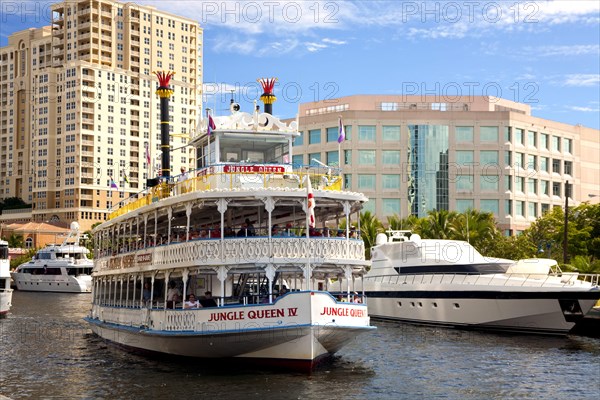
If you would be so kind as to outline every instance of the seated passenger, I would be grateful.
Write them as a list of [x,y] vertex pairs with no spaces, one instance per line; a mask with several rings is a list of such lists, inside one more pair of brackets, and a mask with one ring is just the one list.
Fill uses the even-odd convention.
[[188,296],[188,300],[184,302],[184,309],[201,308],[202,306],[193,293]]
[[206,290],[204,298],[203,297],[200,301],[201,306],[204,307],[216,307],[218,306],[216,302],[212,297],[212,292]]

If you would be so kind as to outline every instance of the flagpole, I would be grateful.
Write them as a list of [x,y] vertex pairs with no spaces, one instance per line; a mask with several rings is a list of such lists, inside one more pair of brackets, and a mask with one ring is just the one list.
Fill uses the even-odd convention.
[[206,108],[207,125],[207,129],[208,149],[208,158],[205,164],[205,167],[208,167],[210,165],[211,159],[210,161],[211,156],[210,139],[210,129],[209,124],[210,126],[210,119],[209,121],[210,116],[209,111],[210,113],[210,108]]

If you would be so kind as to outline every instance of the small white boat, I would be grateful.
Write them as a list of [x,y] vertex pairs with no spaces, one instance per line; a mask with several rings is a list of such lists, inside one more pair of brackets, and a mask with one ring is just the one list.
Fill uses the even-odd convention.
[[6,241],[0,240],[0,318],[6,316],[9,311],[11,306],[12,296],[13,291],[10,286],[10,275],[9,270],[10,264],[8,256],[8,244]]
[[[354,301],[353,286],[349,285],[334,292],[328,286],[331,278],[360,279],[370,263],[364,256],[364,242],[351,237],[348,226],[340,238],[312,232],[314,224],[347,219],[358,212],[367,198],[359,193],[342,191],[340,175],[308,167],[292,166],[292,142],[298,134],[296,121],[288,125],[269,113],[243,113],[232,100],[231,115],[214,118],[212,133],[195,136],[190,143],[197,149],[199,169],[172,179],[163,178],[161,183],[119,204],[107,221],[94,229],[93,305],[87,321],[93,332],[110,341],[135,349],[180,356],[247,361],[308,369],[355,339],[357,335],[372,330],[365,301]],[[206,123],[197,132],[206,132]]]
[[78,293],[91,292],[91,274],[93,267],[93,261],[88,258],[89,251],[86,247],[79,245],[79,224],[73,222],[68,236],[61,245],[49,245],[39,250],[29,262],[20,265],[16,270],[11,273],[12,278],[18,290],[27,291],[52,292],[73,292]]
[[388,231],[388,235],[380,233],[372,250],[372,268],[364,278],[364,290],[369,299],[369,312],[372,317],[418,323],[475,329],[549,334],[567,334],[590,310],[599,298],[598,275],[569,274],[562,273],[554,260],[532,259],[517,261],[487,258],[483,256],[466,241],[422,239],[417,235],[408,236],[408,231]]

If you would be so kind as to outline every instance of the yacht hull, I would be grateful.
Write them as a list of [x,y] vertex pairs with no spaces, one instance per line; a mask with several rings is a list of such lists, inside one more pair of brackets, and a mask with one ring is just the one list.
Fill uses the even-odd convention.
[[78,293],[87,293],[91,292],[91,276],[83,276],[77,277],[69,275],[51,275],[47,276],[41,275],[34,275],[26,273],[13,273],[11,274],[17,290],[24,291],[47,292]]
[[12,293],[13,293],[12,289],[5,289],[1,291],[0,292],[0,317],[5,317],[8,313],[10,309],[11,305],[12,297]]
[[94,306],[90,317],[86,318],[93,332],[102,338],[120,345],[135,349],[170,355],[203,358],[240,358],[265,362],[278,361],[284,364],[311,367],[316,362],[336,352],[359,334],[376,328],[369,326],[366,305],[336,302],[329,294],[303,292],[288,295],[272,305],[234,306],[193,310],[128,309]]
[[531,333],[561,335],[567,334],[593,306],[600,296],[600,291],[499,291],[489,290],[443,291],[438,288],[429,290],[421,288],[414,291],[407,290],[399,291],[366,291],[369,301],[369,314],[374,318],[395,320],[415,323],[474,329]]

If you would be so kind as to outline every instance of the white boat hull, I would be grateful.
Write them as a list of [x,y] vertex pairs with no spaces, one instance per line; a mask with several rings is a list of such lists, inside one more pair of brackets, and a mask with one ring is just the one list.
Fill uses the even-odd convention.
[[86,293],[91,292],[92,286],[91,275],[85,275],[76,276],[68,275],[34,275],[27,273],[16,273],[12,272],[12,277],[17,289],[21,291],[52,292]]
[[600,296],[600,292],[591,290],[551,290],[519,288],[509,288],[472,287],[461,290],[454,288],[445,288],[423,285],[416,287],[409,285],[374,291],[366,285],[365,291],[369,299],[368,305],[370,316],[374,318],[396,320],[422,324],[429,324],[474,329],[551,334],[567,334],[575,325],[593,306]]
[[242,358],[281,362],[310,368],[314,362],[323,357],[334,353],[361,333],[376,328],[369,326],[366,305],[336,302],[329,294],[322,292],[299,292],[289,294],[273,304],[211,308],[192,310],[181,310],[139,309],[93,306],[92,315],[87,319],[93,332],[105,339],[132,348],[173,355],[206,358]]
[[10,309],[12,300],[12,296],[13,290],[11,289],[5,289],[0,291],[0,317],[3,317],[7,315]]

